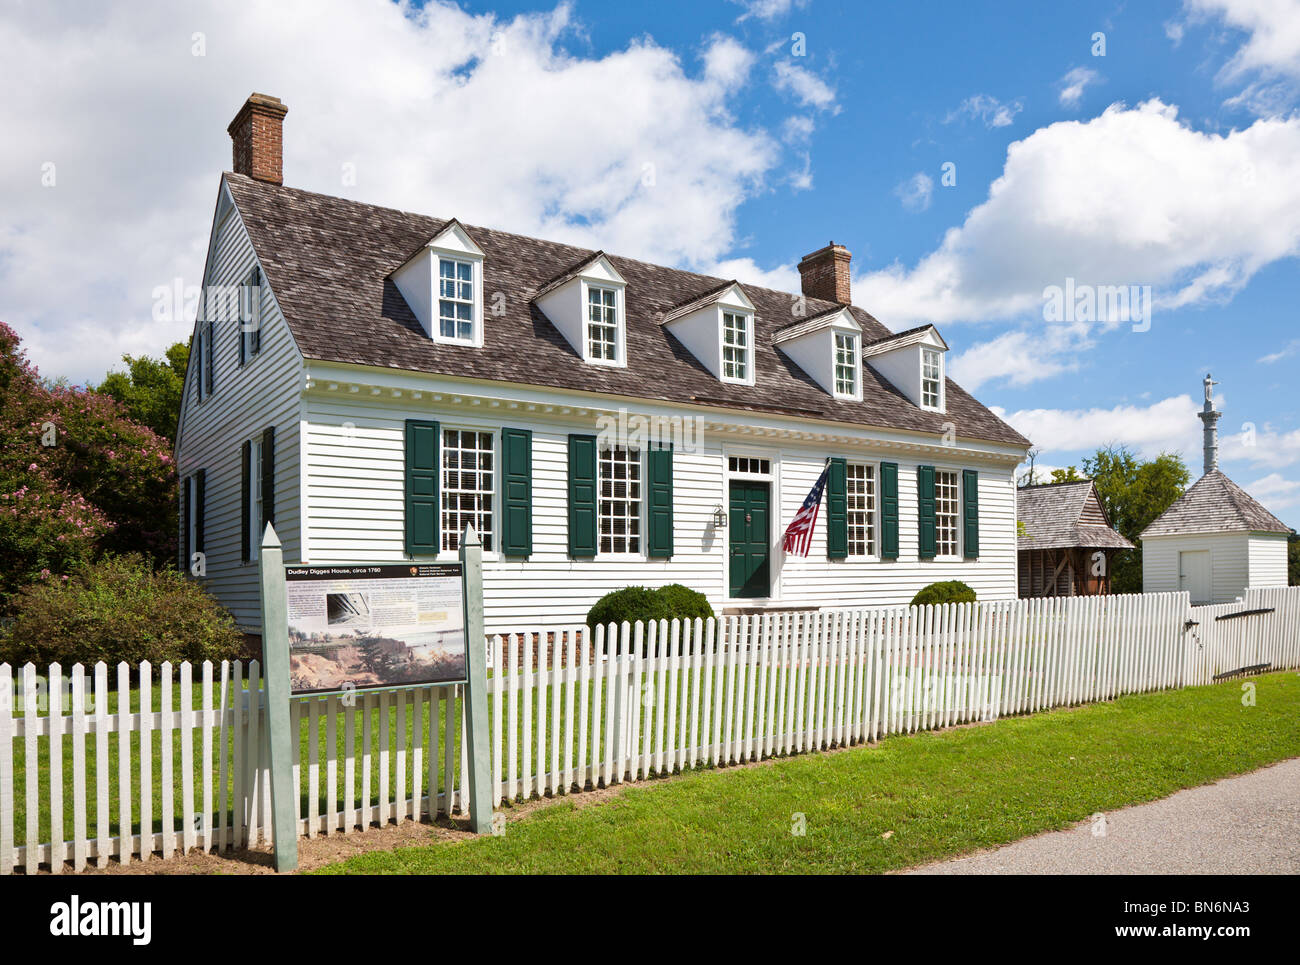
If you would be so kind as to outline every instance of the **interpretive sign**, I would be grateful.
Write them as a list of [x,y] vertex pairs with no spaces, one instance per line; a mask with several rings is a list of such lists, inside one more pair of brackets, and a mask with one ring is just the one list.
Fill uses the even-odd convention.
[[291,694],[297,695],[411,685],[463,682],[467,675],[463,575],[462,563],[434,564],[285,566]]

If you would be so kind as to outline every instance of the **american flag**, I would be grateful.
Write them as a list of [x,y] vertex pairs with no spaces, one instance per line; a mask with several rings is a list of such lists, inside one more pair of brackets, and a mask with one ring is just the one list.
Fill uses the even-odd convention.
[[786,553],[807,557],[812,537],[829,471],[829,462],[823,470],[814,486],[804,501],[784,534],[783,548]]

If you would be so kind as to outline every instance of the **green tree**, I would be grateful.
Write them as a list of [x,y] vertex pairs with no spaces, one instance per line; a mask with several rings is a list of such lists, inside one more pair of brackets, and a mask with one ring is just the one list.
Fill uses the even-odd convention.
[[1084,477],[1079,474],[1075,466],[1070,466],[1066,469],[1053,469],[1052,474],[1052,483],[1060,483],[1084,481]]
[[106,551],[139,552],[161,564],[175,559],[178,523],[175,493],[176,482],[169,441],[128,418],[122,406],[111,397],[42,378],[27,359],[15,331],[0,322],[0,613],[18,589],[37,580],[56,579],[68,574],[77,563],[94,560]]
[[1288,586],[1300,586],[1300,536],[1293,530],[1288,539]]
[[189,351],[188,344],[177,342],[167,349],[163,360],[145,356],[135,357],[124,354],[123,359],[127,366],[127,372],[111,371],[94,391],[111,397],[123,405],[127,414],[133,421],[149,427],[157,434],[174,442]]
[[1113,445],[1098,450],[1083,460],[1084,474],[1094,480],[1101,500],[1113,526],[1136,546],[1135,550],[1116,554],[1112,571],[1112,591],[1118,593],[1142,592],[1142,565],[1140,533],[1184,492],[1190,479],[1190,473],[1179,454],[1163,452],[1153,460],[1142,460],[1126,447]]

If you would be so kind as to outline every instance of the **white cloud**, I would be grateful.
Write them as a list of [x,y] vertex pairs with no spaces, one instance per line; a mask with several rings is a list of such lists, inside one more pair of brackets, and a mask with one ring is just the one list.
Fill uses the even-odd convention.
[[796,264],[783,264],[770,269],[761,268],[749,256],[719,261],[707,270],[708,274],[725,279],[735,279],[741,282],[776,290],[796,293],[801,291],[801,279]]
[[[714,36],[685,58],[647,38],[600,56],[581,56],[565,47],[582,34],[568,6],[503,20],[436,3],[417,9],[383,0],[288,0],[276,4],[144,1],[128,5],[87,7],[74,15],[61,5],[6,7],[0,14],[0,77],[6,90],[35,92],[0,100],[0,197],[5,199],[0,228],[0,315],[19,330],[44,373],[99,379],[123,352],[155,354],[190,332],[183,320],[161,325],[150,320],[152,290],[177,278],[198,285],[219,173],[231,164],[226,125],[252,89],[280,96],[290,108],[285,123],[285,183],[323,192],[568,241],[671,264],[710,265],[734,249],[736,208],[761,188],[782,160],[778,140],[733,119],[727,108],[751,74],[752,56],[733,38]],[[55,163],[56,187],[41,187],[42,164]],[[343,164],[355,164],[356,186],[342,184]],[[594,135],[592,118],[618,118]],[[201,32],[206,56],[191,54]]]
[[1294,355],[1300,351],[1300,339],[1293,339],[1276,352],[1270,353],[1261,357],[1256,361],[1266,364],[1271,364]]
[[1284,509],[1300,505],[1300,480],[1290,480],[1275,472],[1243,486],[1247,491],[1275,514]]
[[771,21],[784,16],[796,8],[805,9],[809,0],[731,0],[742,7],[746,11],[737,19],[737,23],[753,17],[764,21]]
[[1005,127],[1013,123],[1015,117],[1024,108],[1021,102],[1004,103],[989,95],[980,93],[969,97],[955,110],[950,112],[944,119],[945,124],[964,118],[977,119],[990,129]]
[[1229,297],[1266,264],[1300,253],[1300,118],[1259,120],[1246,129],[1223,135],[1199,132],[1177,121],[1177,109],[1154,99],[1131,109],[1117,103],[1092,120],[1055,122],[1010,145],[1002,174],[990,187],[988,199],[968,213],[963,225],[949,229],[939,247],[909,269],[898,263],[854,279],[858,299],[896,329],[913,323],[1041,317],[1045,287],[1074,279],[1080,285],[1153,285],[1159,326],[1159,309]]
[[787,60],[780,60],[775,63],[773,85],[779,91],[793,95],[802,106],[809,106],[821,110],[831,110],[838,112],[835,89],[808,69],[794,64]]
[[1239,428],[1221,421],[1219,435],[1220,461],[1224,463],[1247,463],[1252,467],[1281,468],[1300,463],[1300,428],[1283,433],[1268,427],[1257,427],[1248,422],[1241,423]]
[[1087,333],[1088,326],[1059,324],[1039,330],[1014,330],[977,344],[951,359],[948,374],[968,391],[975,392],[987,383],[1004,381],[1014,386],[1023,386],[1079,369],[1079,355],[1093,344]]
[[810,117],[794,115],[787,118],[782,124],[782,137],[788,143],[805,143],[810,139],[814,129],[814,122]]
[[1229,26],[1245,33],[1249,36],[1222,70],[1221,76],[1229,80],[1239,78],[1248,72],[1257,70],[1300,78],[1300,0],[1184,0],[1184,8],[1193,19],[1218,18]]
[[1056,453],[1089,452],[1111,444],[1125,445],[1144,457],[1151,458],[1165,451],[1200,452],[1200,424],[1195,415],[1199,408],[1187,394],[1165,399],[1148,406],[1120,405],[1109,408],[1067,409],[1027,409],[1009,413],[997,407],[992,409],[1042,450]]
[[1075,67],[1066,73],[1058,83],[1059,90],[1058,99],[1061,105],[1067,107],[1074,107],[1078,105],[1087,86],[1098,81],[1100,76],[1096,71],[1082,67]]
[[894,193],[900,200],[904,208],[910,211],[923,211],[929,208],[932,200],[934,185],[933,178],[922,172],[918,172],[898,185],[894,188]]

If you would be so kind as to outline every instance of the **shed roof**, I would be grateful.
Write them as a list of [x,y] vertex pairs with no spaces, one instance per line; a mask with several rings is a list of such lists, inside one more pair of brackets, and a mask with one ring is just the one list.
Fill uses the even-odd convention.
[[1140,538],[1194,534],[1230,532],[1257,532],[1287,534],[1292,530],[1217,468],[1204,475],[1143,531]]
[[1022,487],[1017,490],[1017,517],[1024,530],[1018,537],[1018,550],[1070,548],[1107,549],[1131,549],[1134,545],[1111,527],[1092,480],[1045,484]]

